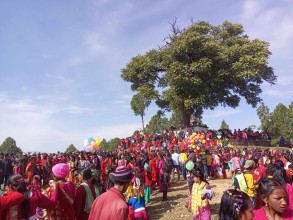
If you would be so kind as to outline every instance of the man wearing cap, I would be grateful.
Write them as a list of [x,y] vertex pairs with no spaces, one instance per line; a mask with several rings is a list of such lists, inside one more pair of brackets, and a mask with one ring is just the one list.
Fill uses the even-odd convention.
[[249,196],[252,203],[253,210],[255,207],[255,189],[254,180],[253,176],[251,172],[253,170],[254,166],[254,161],[252,160],[246,160],[244,167],[244,169],[243,173],[246,181],[247,187],[248,188],[247,195]]
[[92,204],[91,211],[89,216],[89,220],[95,220],[99,219],[108,220],[128,220],[128,206],[125,200],[123,193],[125,193],[129,185],[130,181],[132,177],[132,174],[129,169],[125,166],[118,166],[113,176],[114,182],[114,187],[110,188],[106,193],[104,193],[95,199],[94,203]]

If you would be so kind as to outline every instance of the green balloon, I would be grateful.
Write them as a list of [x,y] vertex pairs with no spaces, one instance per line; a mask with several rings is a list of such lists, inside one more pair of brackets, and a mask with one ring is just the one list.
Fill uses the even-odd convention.
[[186,163],[186,168],[189,172],[190,171],[194,168],[194,163],[191,161],[190,161]]

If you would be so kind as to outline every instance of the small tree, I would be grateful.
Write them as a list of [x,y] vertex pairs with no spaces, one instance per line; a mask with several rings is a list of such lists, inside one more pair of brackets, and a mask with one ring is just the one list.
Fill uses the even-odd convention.
[[0,152],[7,153],[11,153],[15,154],[22,153],[22,150],[18,147],[16,146],[16,142],[13,138],[9,137],[7,137],[4,141],[0,147]]
[[77,150],[75,146],[72,144],[68,146],[65,152],[68,153],[73,152]]
[[102,151],[109,150],[109,143],[105,140],[107,139],[102,139],[102,140],[100,144],[100,150]]
[[147,109],[151,102],[150,100],[144,97],[139,93],[137,93],[132,97],[131,104],[131,109],[135,112],[133,113],[137,116],[139,115],[141,117],[142,121],[142,128],[144,131],[144,122],[145,110]]
[[224,119],[221,123],[220,129],[225,129],[229,130],[229,126],[225,121]]

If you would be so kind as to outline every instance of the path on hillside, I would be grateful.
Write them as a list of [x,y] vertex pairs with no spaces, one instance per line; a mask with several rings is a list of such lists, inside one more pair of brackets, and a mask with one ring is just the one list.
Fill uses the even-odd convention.
[[[159,193],[157,189],[151,196],[151,204],[147,205],[149,213],[150,220],[171,220],[169,219],[176,220],[178,219],[183,220],[189,220],[193,218],[191,212],[188,212],[184,205],[188,196],[189,191],[188,190],[187,182],[183,180],[172,183],[170,189],[168,193],[168,201],[162,203],[162,193]],[[210,201],[212,214],[212,220],[216,220],[219,210],[221,197],[225,189],[231,188],[231,180],[227,179],[217,179],[213,180],[208,180],[215,194],[214,198]]]

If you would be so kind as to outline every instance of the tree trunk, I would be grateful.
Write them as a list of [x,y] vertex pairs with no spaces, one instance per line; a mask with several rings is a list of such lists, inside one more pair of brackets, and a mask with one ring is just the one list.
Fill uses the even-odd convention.
[[142,130],[144,131],[145,130],[144,125],[144,120],[143,115],[141,115],[142,121]]
[[182,114],[183,116],[184,127],[186,128],[190,126],[191,112],[186,110],[182,112],[184,113]]

